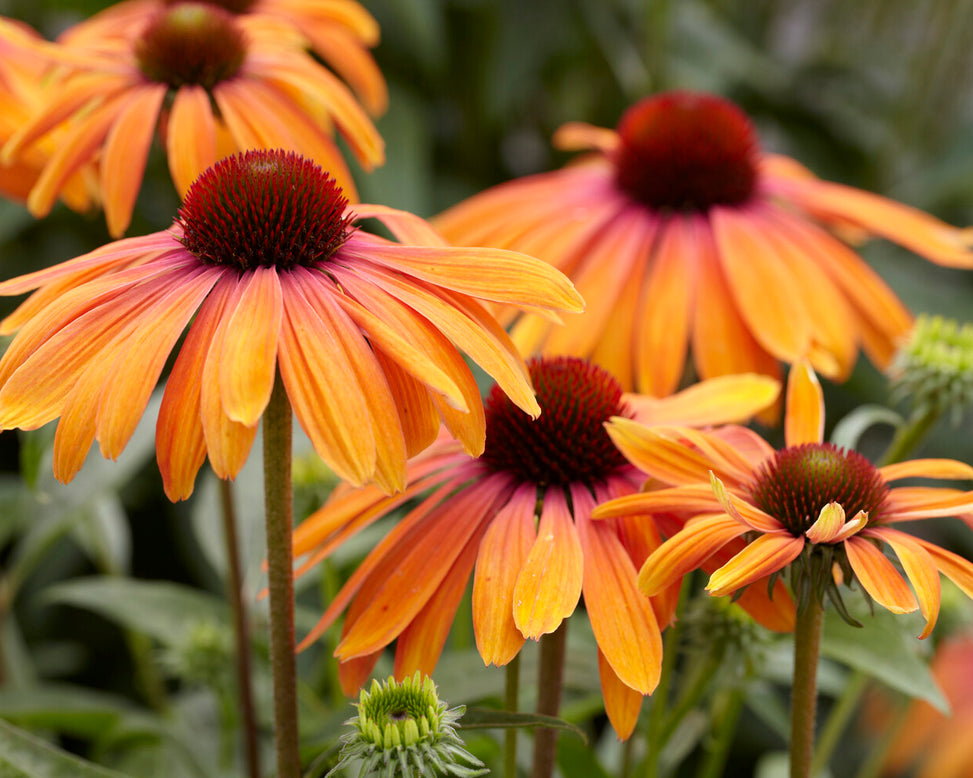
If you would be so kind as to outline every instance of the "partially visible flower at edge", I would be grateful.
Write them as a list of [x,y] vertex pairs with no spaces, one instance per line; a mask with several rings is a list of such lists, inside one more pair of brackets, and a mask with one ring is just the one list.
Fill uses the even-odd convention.
[[[308,646],[347,609],[337,650],[343,689],[349,695],[362,685],[385,647],[396,640],[394,674],[401,679],[418,670],[428,674],[435,668],[468,580],[473,572],[473,620],[477,647],[485,664],[505,665],[516,655],[525,641],[553,632],[573,613],[582,595],[598,646],[599,668],[607,713],[620,738],[631,735],[644,696],[656,688],[661,657],[660,625],[669,623],[678,591],[651,602],[636,590],[636,569],[661,540],[652,522],[639,517],[593,523],[589,515],[597,502],[638,491],[644,477],[612,445],[602,426],[615,413],[633,414],[649,423],[707,424],[748,418],[777,399],[779,384],[763,376],[733,376],[699,384],[671,397],[659,399],[625,395],[608,372],[581,359],[549,357],[528,362],[542,414],[533,422],[495,388],[486,402],[487,443],[483,455],[476,460],[445,436],[409,464],[406,491],[388,498],[372,486],[358,491],[340,487],[326,504],[295,529],[294,554],[301,562],[295,574],[303,574],[364,528],[416,497],[418,502],[371,551],[329,605],[319,624],[301,643]],[[793,622],[785,591],[774,604],[755,591],[746,603],[770,628],[790,629]]]
[[[648,428],[620,418],[608,425],[613,441],[635,465],[668,487],[607,503],[596,510],[598,519],[679,511],[686,522],[646,560],[639,573],[639,588],[650,597],[687,573],[719,557],[720,565],[711,575],[706,589],[714,596],[733,594],[748,587],[761,588],[789,569],[800,591],[794,592],[800,606],[809,597],[828,598],[847,619],[838,586],[857,580],[872,599],[895,614],[920,610],[927,622],[920,638],[931,634],[940,608],[940,572],[973,598],[973,563],[933,543],[894,528],[898,522],[961,514],[973,510],[973,491],[921,486],[889,487],[892,482],[907,478],[973,480],[973,467],[950,459],[917,459],[876,468],[861,455],[823,442],[824,410],[820,385],[808,364],[794,364],[788,382],[784,448],[776,451],[747,429],[727,428],[707,432],[675,427]],[[915,593],[882,550],[891,547]]]
[[568,317],[563,328],[508,310],[501,318],[524,353],[572,354],[591,358],[617,376],[624,388],[659,396],[671,393],[683,378],[689,349],[699,378],[752,371],[780,377],[780,363],[807,358],[820,373],[838,381],[848,377],[862,346],[875,365],[885,367],[912,317],[890,288],[838,235],[881,236],[944,266],[973,269],[973,235],[910,207],[852,187],[820,180],[792,158],[760,151],[755,129],[740,108],[714,95],[679,91],[650,96],[630,107],[614,131],[574,122],[559,129],[554,144],[565,150],[592,151],[562,169],[504,183],[475,195],[432,220],[450,241],[517,249],[545,259],[571,278],[590,305],[583,317]]
[[46,215],[71,175],[81,166],[97,161],[99,189],[110,235],[118,238],[128,228],[153,140],[157,132],[165,148],[172,180],[181,197],[201,173],[224,156],[247,149],[280,148],[296,150],[331,173],[351,201],[358,199],[350,172],[331,134],[336,127],[366,170],[385,161],[382,138],[348,89],[306,51],[304,35],[290,24],[261,17],[235,16],[214,5],[179,1],[152,17],[136,38],[119,37],[82,47],[40,42],[36,53],[49,59],[51,72],[44,82],[43,103],[4,145],[0,161],[13,162],[53,131],[59,131],[58,144],[28,196],[28,208],[37,218]]
[[[206,456],[220,478],[234,478],[245,463],[276,379],[282,381],[297,418],[319,455],[342,477],[358,485],[373,478],[387,492],[404,488],[406,459],[433,443],[442,421],[473,455],[484,449],[484,425],[481,393],[458,348],[490,373],[528,414],[539,414],[522,357],[480,301],[502,301],[553,311],[582,309],[582,301],[568,281],[546,263],[524,255],[491,249],[450,247],[418,216],[379,206],[357,205],[350,209],[335,182],[312,162],[280,150],[249,152],[222,160],[195,182],[170,230],[114,242],[73,260],[0,284],[2,296],[37,290],[0,324],[3,334],[19,330],[0,361],[0,428],[34,429],[60,417],[54,443],[54,473],[62,482],[73,478],[96,438],[105,457],[117,457],[130,439],[173,348],[189,327],[168,379],[157,424],[156,451],[166,493],[172,500],[188,498]],[[354,229],[355,218],[376,217],[402,242],[398,243]]]

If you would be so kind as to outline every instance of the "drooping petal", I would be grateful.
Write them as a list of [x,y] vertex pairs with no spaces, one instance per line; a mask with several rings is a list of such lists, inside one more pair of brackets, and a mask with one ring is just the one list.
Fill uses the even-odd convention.
[[850,564],[857,578],[863,587],[874,600],[893,613],[901,614],[915,611],[918,607],[916,600],[906,583],[887,557],[869,540],[854,536],[845,541],[844,546]]
[[472,596],[473,622],[477,648],[485,664],[506,665],[518,652],[526,639],[517,628],[513,618],[514,592],[518,576],[526,561],[537,536],[534,516],[537,488],[532,484],[519,486],[508,502],[492,520],[481,542],[476,564]]
[[614,671],[601,650],[598,649],[598,663],[600,682],[607,715],[612,726],[620,740],[627,740],[634,730],[642,705],[643,695],[622,682]]
[[216,129],[208,93],[201,86],[188,84],[176,90],[169,116],[166,135],[167,157],[170,173],[178,193],[182,198],[198,175],[216,162]]
[[654,596],[682,578],[687,573],[697,568],[716,551],[733,539],[745,533],[748,529],[734,519],[722,513],[715,515],[701,515],[686,524],[685,528],[670,538],[649,557],[638,573],[638,587],[645,595]]
[[418,671],[427,677],[432,675],[443,649],[460,602],[466,591],[466,584],[473,569],[485,524],[481,524],[466,543],[438,588],[408,626],[400,634],[397,640],[393,672],[396,678],[406,678]]
[[916,459],[887,465],[879,468],[879,473],[886,482],[907,478],[925,478],[967,480],[973,480],[973,466],[951,459]]
[[973,598],[973,562],[958,555],[920,538],[914,538],[915,542],[919,544],[930,556],[934,561],[939,571],[953,582],[969,597]]
[[545,495],[536,539],[518,577],[514,590],[514,619],[517,627],[526,638],[537,639],[556,630],[563,620],[573,614],[581,595],[584,564],[583,551],[575,524],[564,494],[558,489],[551,488]]
[[726,564],[712,574],[706,588],[712,596],[720,596],[731,594],[736,590],[783,569],[799,556],[804,547],[805,542],[803,537],[795,537],[786,531],[762,535],[749,544]]
[[710,481],[713,492],[724,511],[743,525],[751,529],[764,533],[777,533],[785,530],[781,522],[754,505],[730,493],[720,479],[711,473]]
[[258,267],[241,278],[242,292],[234,310],[230,313],[221,348],[219,377],[221,402],[227,417],[246,426],[253,426],[258,422],[270,398],[277,370],[277,355],[284,305],[280,279],[276,268]]
[[704,484],[689,484],[682,486],[660,489],[621,496],[599,505],[592,511],[592,518],[596,520],[668,511],[709,512],[719,510],[719,504],[711,486]]
[[788,379],[786,396],[785,441],[788,447],[809,443],[819,443],[823,442],[824,424],[824,402],[820,384],[814,372],[806,362],[798,362],[792,366]]
[[953,516],[973,511],[973,491],[969,492],[953,489],[929,487],[896,487],[889,491],[882,513],[881,522],[895,522],[946,516]]
[[592,522],[589,515],[594,502],[584,489],[572,489],[577,529],[584,554],[583,590],[585,605],[599,648],[621,681],[642,694],[650,694],[658,684],[662,658],[662,644],[660,630],[650,603],[636,588],[636,569],[612,525],[605,522]]
[[937,622],[941,598],[941,586],[938,568],[930,554],[910,536],[905,533],[889,528],[864,531],[864,536],[873,537],[887,543],[895,552],[918,600],[920,610],[926,621],[926,626],[918,637],[922,639],[928,637]]

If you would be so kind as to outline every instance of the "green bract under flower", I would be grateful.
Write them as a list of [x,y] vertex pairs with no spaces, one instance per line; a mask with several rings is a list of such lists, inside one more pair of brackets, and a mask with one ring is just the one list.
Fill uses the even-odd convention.
[[373,680],[371,689],[362,691],[357,705],[358,715],[346,721],[356,729],[342,737],[341,760],[327,776],[335,774],[341,767],[357,762],[360,766],[359,778],[412,778],[448,775],[469,778],[487,773],[482,763],[465,750],[463,742],[456,733],[456,725],[465,710],[464,706],[448,709],[446,703],[439,700],[435,684],[430,677],[423,678],[418,672],[400,683],[390,677],[383,685]]

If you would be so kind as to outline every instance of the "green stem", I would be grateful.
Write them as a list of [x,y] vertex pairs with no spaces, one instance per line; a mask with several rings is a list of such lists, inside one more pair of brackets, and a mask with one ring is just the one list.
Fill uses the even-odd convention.
[[812,763],[812,775],[817,775],[826,768],[842,734],[856,709],[869,680],[864,672],[855,671],[846,685],[841,695],[832,709],[821,732]]
[[243,733],[243,745],[249,778],[260,778],[259,759],[259,750],[255,709],[253,700],[250,628],[247,607],[243,597],[243,586],[237,527],[237,519],[231,482],[220,479],[220,494],[228,567],[227,592],[234,620],[235,656],[239,702]]
[[813,594],[805,609],[798,613],[794,635],[794,665],[791,707],[790,778],[810,778],[814,744],[816,704],[817,696],[816,680],[824,611],[822,604]]
[[279,374],[263,419],[263,446],[269,605],[270,655],[273,681],[274,715],[278,778],[301,778],[297,708],[292,545],[293,513],[292,476],[292,411]]
[[[557,630],[542,637],[540,644],[538,683],[537,713],[543,715],[557,716],[559,712],[563,677],[566,643],[567,620],[564,620]],[[537,727],[535,731],[532,778],[551,778],[556,760],[556,750],[557,730],[545,727]]]
[[[505,700],[504,709],[509,712],[517,712],[519,703],[520,657],[519,653],[506,665],[505,676]],[[518,728],[512,727],[505,730],[504,751],[504,778],[516,778],[516,764]]]
[[718,694],[713,704],[714,731],[711,745],[707,750],[706,756],[698,772],[699,778],[719,778],[724,775],[725,764],[736,733],[738,723],[743,709],[745,697],[744,688],[736,687]]
[[880,461],[882,466],[902,461],[921,441],[940,416],[940,412],[932,407],[924,413],[912,418],[904,425],[898,428],[887,450]]

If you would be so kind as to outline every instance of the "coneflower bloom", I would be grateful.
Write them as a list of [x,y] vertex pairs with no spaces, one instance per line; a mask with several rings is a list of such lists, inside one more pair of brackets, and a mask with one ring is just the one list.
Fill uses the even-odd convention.
[[[582,595],[599,648],[599,667],[607,712],[619,736],[627,737],[634,727],[643,696],[656,688],[661,655],[660,618],[636,587],[636,570],[659,539],[652,525],[639,518],[593,523],[590,513],[597,502],[636,492],[645,478],[614,448],[603,427],[611,415],[637,415],[649,423],[680,420],[690,424],[748,417],[777,399],[778,383],[761,376],[731,377],[695,386],[676,396],[644,400],[623,394],[617,381],[601,368],[579,358],[548,358],[528,362],[542,414],[533,421],[495,387],[486,401],[486,448],[480,459],[473,458],[445,436],[409,464],[405,492],[388,498],[375,488],[343,489],[295,529],[294,557],[306,557],[297,572],[304,573],[356,533],[415,497],[420,500],[370,553],[341,590],[302,645],[309,644],[347,610],[337,651],[345,693],[354,693],[365,680],[382,650],[397,639],[394,672],[400,679],[418,670],[430,674],[437,663],[467,581],[474,570],[473,617],[477,646],[485,664],[506,665],[526,641],[552,632],[573,613]],[[665,625],[671,611],[666,603],[655,603]]]
[[[850,620],[838,587],[857,581],[872,599],[895,614],[920,610],[927,623],[920,637],[928,637],[937,620],[940,602],[940,572],[955,582],[968,595],[973,597],[973,563],[930,542],[895,528],[899,522],[968,513],[973,507],[973,492],[926,486],[891,486],[893,482],[908,478],[973,480],[973,467],[948,459],[918,459],[877,468],[858,453],[823,442],[824,410],[820,386],[812,370],[804,362],[793,366],[788,382],[784,448],[777,450],[739,428],[707,432],[675,427],[644,427],[620,418],[608,425],[612,439],[631,461],[668,487],[600,505],[596,516],[618,518],[632,513],[681,512],[689,521],[651,554],[639,572],[639,587],[649,597],[722,553],[722,565],[711,574],[706,589],[715,596],[732,594],[751,585],[757,589],[789,570],[798,603],[825,596]],[[884,552],[886,547],[895,552],[902,573]],[[734,554],[725,561],[727,546]]]
[[53,70],[46,83],[44,105],[3,147],[3,161],[11,162],[54,129],[67,128],[29,196],[28,207],[35,216],[46,216],[70,175],[81,165],[97,160],[101,195],[110,235],[120,237],[129,225],[153,138],[159,133],[167,155],[170,174],[181,197],[203,171],[228,154],[248,149],[278,147],[296,150],[330,172],[351,200],[357,199],[349,170],[332,136],[336,127],[366,169],[384,161],[383,143],[367,114],[340,80],[306,51],[304,37],[292,25],[263,17],[235,16],[216,6],[200,3],[175,3],[149,18],[137,37],[104,38],[97,46],[44,45],[41,51],[51,59]]
[[821,180],[791,158],[760,152],[756,133],[748,117],[732,103],[713,95],[678,91],[646,98],[629,108],[614,131],[576,123],[563,126],[554,139],[562,149],[594,151],[565,168],[502,184],[470,198],[435,218],[434,223],[450,241],[516,249],[545,259],[571,277],[589,304],[584,317],[570,317],[562,328],[526,316],[515,323],[511,335],[524,352],[566,353],[593,358],[635,391],[662,396],[674,390],[682,379],[689,349],[698,377],[753,372],[779,376],[780,363],[807,357],[820,373],[837,380],[849,375],[861,345],[874,363],[884,367],[912,321],[908,311],[875,272],[837,235],[882,236],[944,266],[972,268],[971,236],[917,210],[854,188]]
[[[353,0],[211,0],[209,4],[218,6],[233,14],[253,16],[258,21],[265,19],[273,23],[287,23],[304,35],[308,46],[332,69],[348,83],[368,110],[375,115],[382,113],[387,105],[387,88],[383,77],[369,51],[379,42],[379,28],[377,22],[361,4]],[[148,18],[172,4],[172,0],[124,0],[71,27],[58,37],[58,43],[74,46],[97,45],[107,38],[137,36]]]
[[[41,103],[41,83],[49,64],[37,53],[37,47],[43,40],[29,27],[10,20],[0,19],[0,105],[4,106],[0,114],[0,147],[27,122],[32,112],[38,109]],[[57,144],[56,133],[34,146],[20,158],[7,164],[0,164],[0,194],[24,202]],[[77,211],[90,208],[95,185],[94,172],[90,165],[73,174],[65,184],[61,194],[64,202]]]
[[[71,261],[0,284],[0,295],[37,291],[0,325],[4,334],[19,330],[0,362],[0,428],[36,428],[60,417],[54,444],[54,474],[64,482],[75,476],[95,438],[105,456],[116,458],[129,440],[172,350],[189,326],[167,382],[157,426],[156,448],[166,493],[173,500],[187,498],[206,456],[219,477],[233,478],[244,464],[278,373],[297,418],[318,453],[342,477],[358,485],[372,478],[388,491],[404,487],[406,459],[434,441],[442,420],[472,455],[484,446],[483,408],[477,385],[457,346],[492,375],[525,413],[539,414],[523,359],[480,301],[501,301],[549,310],[579,310],[583,304],[569,282],[545,262],[503,250],[450,248],[425,222],[409,214],[377,206],[356,205],[351,211],[334,180],[308,160],[284,151],[253,151],[223,159],[193,184],[171,229],[112,243]],[[353,229],[354,218],[377,217],[403,244]]]

